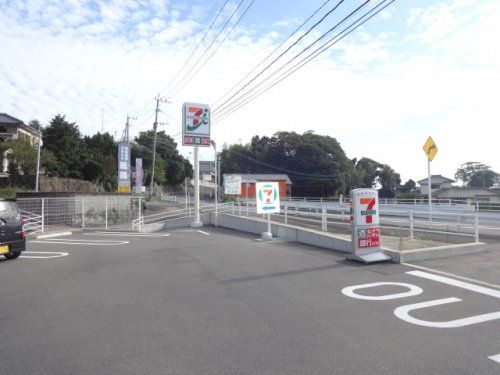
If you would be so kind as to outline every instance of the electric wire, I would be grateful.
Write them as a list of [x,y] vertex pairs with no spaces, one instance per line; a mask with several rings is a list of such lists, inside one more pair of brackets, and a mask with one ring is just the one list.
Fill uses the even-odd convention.
[[166,91],[173,83],[177,79],[179,75],[185,68],[191,60],[191,59],[198,50],[198,48],[204,41],[208,34],[212,29],[215,23],[218,19],[229,1],[230,0],[226,0],[215,16],[209,26],[205,31],[200,41],[196,45],[193,49],[191,53],[182,66],[176,73],[170,81],[160,92]]
[[230,89],[212,104],[214,107],[226,96],[228,95],[256,70],[287,42],[310,20],[320,11],[324,8],[326,4],[332,0],[326,0],[323,4],[310,15],[306,20],[291,33],[289,34],[287,38],[283,41],[275,48],[248,73]]
[[[224,118],[230,115],[272,88],[292,74],[304,66],[344,38],[375,16],[394,2],[396,0],[392,0],[383,7],[379,9],[374,13],[374,11],[388,0],[383,0],[382,2],[352,23],[346,28],[318,48],[313,52],[304,58],[281,75],[266,87],[246,98],[243,98],[243,102],[235,105],[231,108],[226,108],[224,111],[214,115],[214,120],[219,122]],[[242,100],[241,96],[238,100]],[[362,19],[368,16],[368,18]],[[356,26],[352,26],[358,23]],[[372,15],[368,14],[373,13]]]
[[204,62],[199,67],[194,73],[185,83],[172,93],[171,92],[170,96],[174,96],[188,84],[191,82],[191,81],[215,54],[219,48],[224,42],[241,20],[246,14],[256,0],[252,0],[250,3],[238,19],[232,26],[230,30],[226,33],[222,40],[219,43],[213,50]]
[[240,0],[240,1],[229,17],[220,29],[216,36],[212,40],[209,45],[205,48],[204,52],[200,55],[196,61],[188,71],[178,83],[170,90],[166,96],[168,97],[172,96],[169,93],[177,89],[178,86],[186,79],[201,60],[208,52],[212,46],[216,41],[227,26],[235,14],[241,6],[245,0]]
[[[287,53],[304,38],[309,34],[319,25],[341,5],[345,0],[340,0],[337,4],[324,15],[315,23],[303,34],[294,42],[281,53],[247,83],[221,104],[214,109],[214,113],[221,108],[233,98],[251,84],[267,70],[272,66]],[[367,2],[371,0],[366,0]]]

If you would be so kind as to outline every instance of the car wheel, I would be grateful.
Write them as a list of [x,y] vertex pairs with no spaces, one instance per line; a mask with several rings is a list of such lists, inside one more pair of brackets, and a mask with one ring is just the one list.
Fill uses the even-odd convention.
[[14,259],[18,258],[21,254],[21,252],[15,252],[17,253],[12,253],[4,254],[4,255],[6,259]]

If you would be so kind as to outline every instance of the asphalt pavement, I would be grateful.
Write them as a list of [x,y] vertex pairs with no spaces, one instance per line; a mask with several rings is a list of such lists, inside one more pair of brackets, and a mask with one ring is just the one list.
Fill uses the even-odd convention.
[[500,374],[500,268],[495,266],[500,250],[490,249],[490,260],[468,259],[476,268],[464,276],[459,273],[465,269],[456,266],[464,257],[451,258],[435,267],[430,262],[407,266],[387,263],[366,266],[345,260],[342,254],[294,243],[257,241],[255,236],[210,227],[197,230],[178,230],[141,236],[121,233],[89,233],[29,242],[25,257],[12,261],[0,261],[0,316],[0,374],[360,374]]

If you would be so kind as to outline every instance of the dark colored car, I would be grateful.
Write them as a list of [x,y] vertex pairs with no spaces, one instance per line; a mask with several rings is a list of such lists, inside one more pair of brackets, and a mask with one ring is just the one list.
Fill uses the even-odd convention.
[[0,200],[0,255],[4,255],[8,259],[14,259],[20,256],[21,252],[25,250],[26,244],[25,235],[22,218],[16,202],[7,200]]

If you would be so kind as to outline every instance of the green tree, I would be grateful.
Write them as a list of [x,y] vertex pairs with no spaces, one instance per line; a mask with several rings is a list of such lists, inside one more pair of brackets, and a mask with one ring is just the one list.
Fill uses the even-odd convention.
[[57,160],[57,164],[51,167],[52,169],[48,171],[51,174],[63,177],[84,178],[84,166],[87,160],[86,155],[86,146],[76,123],[71,123],[66,121],[65,117],[58,114],[51,121],[47,127],[43,129],[43,148],[53,153]]
[[112,136],[108,133],[99,133],[99,132],[91,136],[85,136],[84,141],[86,146],[85,163],[83,169],[84,178],[96,182],[100,183],[109,191],[116,189],[117,173],[117,145]]
[[[171,185],[175,185],[183,182],[185,177],[193,177],[193,170],[191,165],[187,159],[180,155],[177,149],[177,145],[171,137],[166,135],[164,131],[159,131],[157,134],[157,140],[155,162],[155,182],[159,184],[165,183]],[[132,156],[134,160],[137,157],[142,157],[146,185],[150,183],[152,167],[152,152],[154,136],[154,132],[151,130],[142,132],[134,139],[136,143],[132,149]]]
[[478,162],[468,162],[461,165],[457,170],[455,174],[455,179],[462,181],[463,184],[469,187],[485,187],[487,188],[493,186],[498,179],[499,178],[499,174],[495,172],[488,166],[482,163]]
[[393,170],[389,165],[378,162],[372,159],[362,157],[356,164],[356,170],[360,187],[375,188],[379,188],[379,196],[383,198],[390,198],[395,196],[396,188],[401,182],[400,175]]
[[279,132],[270,137],[253,137],[250,143],[246,145],[233,145],[229,147],[224,147],[221,156],[221,168],[223,173],[286,173],[292,180],[292,195],[323,196],[346,194],[355,184],[354,164],[347,156],[335,138],[315,134],[310,131],[302,134],[291,132]]
[[[2,153],[7,150],[7,157],[9,161],[9,173],[14,176],[21,175],[35,175],[36,171],[37,153],[36,145],[31,144],[29,140],[20,138],[20,139],[4,142],[2,145]],[[46,169],[53,168],[56,163],[56,160],[53,154],[47,150],[41,150],[40,160],[41,168]]]

